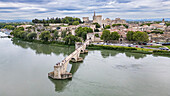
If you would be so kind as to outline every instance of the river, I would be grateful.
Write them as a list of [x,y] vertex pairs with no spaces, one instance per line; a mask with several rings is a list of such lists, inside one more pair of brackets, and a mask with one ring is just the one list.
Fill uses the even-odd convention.
[[139,54],[126,52],[122,52],[110,50],[89,50],[89,54],[81,55],[85,60],[81,63],[77,63],[69,64],[68,69],[73,75],[72,80],[53,80],[47,77],[47,73],[53,71],[53,66],[74,51],[74,47],[60,47],[41,44],[27,42],[19,40],[13,40],[6,38],[0,38],[0,43],[0,96],[170,96],[170,58],[168,57]]

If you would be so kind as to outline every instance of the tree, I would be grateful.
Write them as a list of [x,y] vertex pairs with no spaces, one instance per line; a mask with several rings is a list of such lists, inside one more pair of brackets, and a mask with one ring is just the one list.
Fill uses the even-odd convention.
[[64,38],[65,44],[72,45],[76,43],[74,42],[81,42],[81,39],[78,37],[73,35],[69,35]]
[[129,41],[133,41],[133,36],[134,32],[132,31],[128,31],[128,34],[127,32],[126,36]]
[[11,34],[15,37],[21,38],[20,37],[19,31],[20,33],[20,31],[24,31],[24,28],[22,27],[18,27],[20,28],[15,28],[12,32]]
[[79,25],[79,21],[75,21],[71,24],[75,25]]
[[138,42],[148,42],[149,41],[148,36],[149,35],[145,32],[142,32],[138,31],[133,34],[133,39]]
[[32,40],[36,38],[37,38],[37,33],[36,32],[32,32],[27,34],[27,38],[30,40]]
[[88,32],[83,32],[81,35],[81,36],[85,42],[86,38],[87,40],[87,35],[86,37],[87,33]]
[[99,32],[99,29],[96,29],[93,31],[98,32]]
[[111,28],[110,25],[106,25],[105,28],[106,29],[110,29]]
[[126,28],[129,28],[129,26],[125,24],[121,24]]
[[96,27],[96,28],[100,28],[101,26],[97,23],[92,23],[97,26]]
[[14,30],[16,28],[14,26],[10,25],[6,25],[4,28],[11,30]]
[[119,32],[112,32],[110,36],[110,40],[118,40],[120,37],[121,36],[117,33]]
[[28,33],[24,31],[19,31],[18,33],[18,37],[22,39],[26,39],[27,37],[27,35]]
[[53,39],[57,40],[59,38],[58,31],[55,31],[53,35]]
[[86,37],[87,33],[92,33],[93,31],[93,29],[86,27],[79,27],[75,30],[76,36],[81,37],[84,39],[82,40],[86,40]]
[[99,34],[95,34],[95,37],[99,37]]
[[51,36],[49,31],[45,31],[41,33],[39,37],[40,37],[41,40],[47,41],[51,39]]
[[112,24],[112,27],[119,26],[123,25],[121,24]]
[[105,41],[103,42],[108,42],[106,41],[110,40],[110,31],[108,30],[104,30],[101,36],[101,39]]
[[61,33],[61,37],[64,38],[66,37],[67,33],[67,31],[62,31]]

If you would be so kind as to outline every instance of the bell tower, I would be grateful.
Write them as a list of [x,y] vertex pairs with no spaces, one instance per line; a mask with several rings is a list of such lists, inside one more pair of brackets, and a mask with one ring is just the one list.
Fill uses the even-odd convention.
[[165,19],[163,17],[162,23],[165,23]]
[[95,20],[96,16],[95,12],[94,10],[93,20]]
[[94,12],[94,17],[95,15],[95,10]]

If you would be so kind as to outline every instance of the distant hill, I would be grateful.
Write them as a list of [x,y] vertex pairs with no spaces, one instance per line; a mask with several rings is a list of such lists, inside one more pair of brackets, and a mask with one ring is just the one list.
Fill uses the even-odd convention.
[[[162,21],[163,18],[154,18],[152,19],[124,19],[127,21]],[[16,20],[0,20],[0,22],[32,22],[32,20],[26,20],[22,19],[18,19]],[[165,21],[170,21],[170,18],[165,18],[164,17]]]
[[[124,19],[127,21],[162,21],[163,18],[155,18],[153,19]],[[170,21],[170,18],[165,18],[164,17],[165,21]]]
[[32,22],[32,20],[25,20],[19,19],[17,20],[0,20],[0,22],[7,22],[5,23],[12,22]]

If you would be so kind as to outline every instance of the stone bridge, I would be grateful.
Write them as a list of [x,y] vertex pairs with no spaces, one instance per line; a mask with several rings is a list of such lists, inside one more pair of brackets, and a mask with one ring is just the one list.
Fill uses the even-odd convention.
[[79,57],[81,53],[87,53],[88,51],[86,50],[86,46],[89,45],[89,40],[86,40],[84,43],[78,42],[75,44],[75,51],[64,59],[65,60],[61,60],[63,61],[59,63],[54,66],[54,71],[49,73],[48,72],[48,76],[54,79],[67,79],[72,78],[72,74],[68,72],[67,71],[67,67],[70,61],[74,62],[78,62],[83,61],[83,58],[81,57]]

